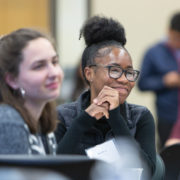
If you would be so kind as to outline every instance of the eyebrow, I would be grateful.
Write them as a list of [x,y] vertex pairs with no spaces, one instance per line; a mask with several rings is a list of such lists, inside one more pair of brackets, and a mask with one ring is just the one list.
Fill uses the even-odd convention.
[[[52,55],[51,59],[54,59],[60,56],[57,54],[53,56]],[[37,60],[37,62],[42,62],[48,60],[46,59],[41,59]]]
[[[111,63],[113,64],[109,64],[106,66],[112,66],[110,65],[115,66],[122,67],[120,65],[116,63]],[[134,67],[130,65],[128,66],[127,67],[126,69],[132,68]]]
[[[45,63],[47,59],[38,59],[40,60],[36,60],[31,66],[32,67],[35,65]],[[58,54],[57,54],[53,56],[52,55],[51,60],[52,60],[58,57]]]

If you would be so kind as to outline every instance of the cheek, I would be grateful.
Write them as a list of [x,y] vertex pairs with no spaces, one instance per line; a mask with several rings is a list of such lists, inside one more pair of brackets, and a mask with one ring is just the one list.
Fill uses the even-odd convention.
[[64,78],[64,73],[62,69],[60,68],[58,68],[58,77],[60,84],[61,84]]
[[63,81],[64,78],[64,73],[62,69],[60,69],[60,76]]
[[128,97],[129,95],[130,94],[132,89],[134,88],[135,84],[135,82],[130,82],[129,85],[129,90]]
[[127,94],[123,96],[121,94],[120,97],[119,96],[120,99],[120,104],[123,104],[131,92],[131,91],[135,85],[135,82],[130,82],[128,86],[129,91],[128,92]]
[[130,89],[132,90],[134,88],[135,84],[135,82],[130,82]]
[[32,74],[28,76],[24,76],[21,80],[22,84],[30,89],[33,88],[37,88],[41,86],[45,83],[45,74],[43,73],[39,74]]
[[108,75],[104,73],[100,73],[102,74],[99,74],[99,76],[96,76],[96,82],[97,86],[101,89],[100,90],[106,85],[108,86],[112,83],[112,79],[110,79]]
[[103,72],[98,73],[96,77],[97,79],[98,77],[99,83],[103,83],[106,84],[110,82],[111,82],[111,78],[109,78],[108,72],[103,71]]

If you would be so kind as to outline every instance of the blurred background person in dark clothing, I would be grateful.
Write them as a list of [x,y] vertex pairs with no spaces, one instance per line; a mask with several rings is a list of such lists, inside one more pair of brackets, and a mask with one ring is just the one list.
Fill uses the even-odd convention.
[[162,148],[170,133],[172,128],[178,117],[178,113],[180,116],[180,12],[173,15],[169,23],[169,26],[166,38],[154,45],[149,49],[148,49],[143,58],[141,70],[141,73],[138,84],[140,90],[145,91],[153,91],[156,95],[156,105],[158,121],[158,130],[160,141],[160,145]]

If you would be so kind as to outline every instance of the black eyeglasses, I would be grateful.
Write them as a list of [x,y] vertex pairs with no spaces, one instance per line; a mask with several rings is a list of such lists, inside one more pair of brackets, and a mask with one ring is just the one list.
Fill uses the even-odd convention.
[[121,77],[124,72],[126,79],[127,77],[127,80],[131,82],[135,82],[138,78],[140,72],[137,70],[129,69],[125,70],[123,69],[119,66],[115,66],[111,65],[105,66],[94,64],[90,65],[89,66],[89,67],[93,67],[93,66],[97,67],[101,67],[109,69],[108,70],[108,74],[110,78],[117,79]]

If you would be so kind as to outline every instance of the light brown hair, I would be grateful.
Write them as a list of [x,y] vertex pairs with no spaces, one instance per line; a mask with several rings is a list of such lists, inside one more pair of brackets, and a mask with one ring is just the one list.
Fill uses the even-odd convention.
[[[32,134],[33,133],[37,133],[39,128],[37,123],[33,119],[26,108],[24,106],[24,100],[19,90],[15,90],[13,89],[7,84],[5,79],[6,73],[10,73],[12,76],[17,77],[19,72],[19,66],[23,59],[22,51],[27,45],[29,41],[39,38],[45,38],[49,40],[52,44],[54,48],[54,44],[50,37],[36,30],[28,28],[22,28],[2,37],[1,36],[0,43],[0,103],[3,103],[11,105],[13,107],[20,113],[24,120],[27,124]],[[40,126],[41,132],[46,134],[55,130],[57,122],[56,108],[55,102],[51,102],[46,104],[40,118]]]

